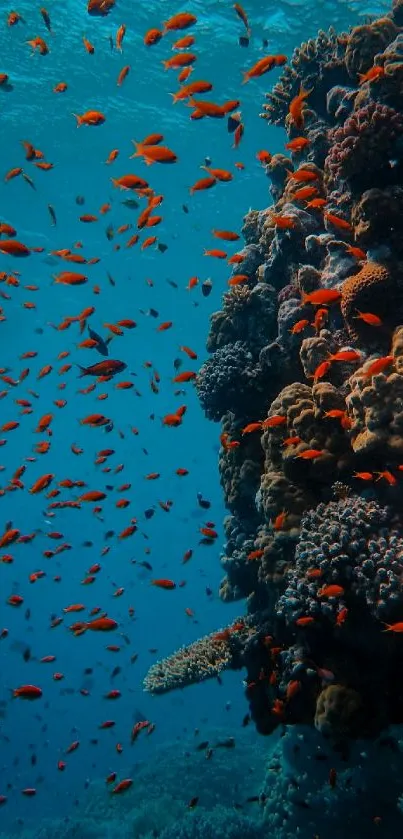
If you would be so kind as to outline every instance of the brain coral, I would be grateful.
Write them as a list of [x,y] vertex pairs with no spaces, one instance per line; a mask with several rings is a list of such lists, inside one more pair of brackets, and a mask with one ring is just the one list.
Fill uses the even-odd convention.
[[[389,342],[390,334],[390,329],[397,325],[403,319],[403,270],[399,264],[394,265],[369,261],[365,263],[359,272],[345,280],[342,286],[341,310],[350,337],[356,341],[362,340],[373,346],[376,341],[384,341]],[[356,317],[359,311],[372,313],[377,315],[383,320],[384,326],[381,330],[375,329]],[[393,307],[389,304],[393,299]]]
[[[306,513],[302,520],[299,540],[296,551],[295,566],[289,573],[288,586],[277,607],[278,614],[292,625],[299,616],[313,616],[317,621],[329,619],[334,626],[338,612],[348,604],[350,610],[359,604],[363,618],[365,608],[368,617],[386,621],[402,613],[403,599],[402,577],[403,569],[403,538],[391,526],[391,515],[389,510],[381,506],[374,500],[367,500],[355,495],[325,504],[319,504],[317,508]],[[312,568],[320,570],[320,575],[310,576],[307,572]]]
[[331,147],[325,163],[325,180],[330,188],[334,188],[341,181],[345,181],[352,192],[358,193],[375,186],[382,187],[394,181],[395,177],[391,161],[399,157],[399,149],[403,134],[403,114],[386,105],[371,101],[351,114],[344,124],[331,132]]

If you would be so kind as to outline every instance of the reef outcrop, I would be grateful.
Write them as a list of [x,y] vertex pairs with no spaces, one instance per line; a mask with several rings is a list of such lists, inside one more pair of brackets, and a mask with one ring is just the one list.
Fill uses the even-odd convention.
[[246,669],[246,694],[257,729],[267,735],[281,723],[304,723],[337,743],[353,737],[374,737],[390,723],[403,722],[403,401],[403,85],[403,13],[401,0],[395,0],[391,13],[339,35],[332,29],[298,48],[264,103],[262,117],[270,123],[284,126],[287,133],[284,153],[273,155],[264,168],[273,202],[267,209],[250,211],[243,222],[245,281],[224,295],[222,310],[212,315],[207,347],[210,356],[199,371],[196,388],[207,418],[221,423],[220,476],[229,515],[225,523],[226,540],[221,559],[225,574],[219,593],[224,601],[246,599],[246,616],[152,666],[144,684],[150,692],[161,692],[215,676],[225,669]]

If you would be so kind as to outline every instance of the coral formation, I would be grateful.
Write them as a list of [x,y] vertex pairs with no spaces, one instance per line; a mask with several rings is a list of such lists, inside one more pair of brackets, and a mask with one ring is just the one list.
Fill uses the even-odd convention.
[[247,283],[224,294],[222,310],[212,316],[207,348],[211,355],[199,372],[196,389],[207,417],[221,422],[220,476],[228,511],[221,562],[225,573],[219,592],[224,602],[246,598],[247,617],[238,621],[239,629],[221,630],[219,647],[213,634],[154,666],[145,684],[152,692],[177,687],[212,676],[226,668],[246,668],[246,695],[257,730],[267,735],[281,723],[304,724],[335,741],[362,737],[373,738],[390,723],[403,722],[403,657],[399,636],[403,622],[403,517],[402,510],[403,450],[403,68],[402,1],[395,0],[391,14],[365,22],[340,36],[332,29],[298,48],[267,98],[262,116],[271,123],[284,124],[289,138],[284,153],[274,154],[264,167],[274,205],[247,213],[243,226]]
[[358,728],[358,719],[361,709],[361,699],[357,691],[340,685],[329,685],[319,694],[316,705],[315,718],[315,727],[322,734],[337,739],[353,735]]
[[329,133],[330,149],[325,164],[325,179],[329,188],[333,190],[338,183],[345,184],[356,196],[374,186],[384,186],[395,183],[393,160],[399,158],[403,137],[403,114],[387,105],[375,101],[371,101],[351,114],[342,125]]

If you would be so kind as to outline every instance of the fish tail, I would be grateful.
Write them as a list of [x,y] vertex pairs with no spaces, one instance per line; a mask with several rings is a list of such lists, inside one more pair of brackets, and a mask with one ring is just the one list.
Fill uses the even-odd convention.
[[82,122],[80,115],[76,114],[77,113],[72,112],[72,115],[76,118],[77,122],[77,127],[81,127],[79,126],[83,123]]
[[87,375],[87,369],[84,367],[78,364],[77,365],[81,372],[79,376],[79,378],[83,377],[83,376]]

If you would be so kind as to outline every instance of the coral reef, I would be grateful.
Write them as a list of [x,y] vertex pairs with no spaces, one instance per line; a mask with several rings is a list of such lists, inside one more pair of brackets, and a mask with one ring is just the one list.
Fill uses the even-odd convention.
[[221,561],[225,574],[219,593],[224,602],[246,599],[246,616],[231,627],[212,634],[153,667],[145,683],[155,693],[214,676],[225,668],[246,668],[246,695],[257,731],[268,735],[282,723],[305,726],[318,737],[325,735],[336,744],[360,737],[373,739],[391,723],[403,723],[403,651],[399,639],[403,624],[403,105],[403,0],[395,0],[391,14],[361,23],[348,33],[323,32],[297,49],[265,102],[263,118],[285,126],[288,136],[284,153],[274,154],[264,167],[273,206],[247,212],[243,226],[247,283],[224,294],[222,310],[212,315],[207,347],[210,357],[202,366],[197,381],[198,396],[207,417],[221,422],[219,468],[228,515]]
[[399,158],[403,139],[403,114],[387,105],[373,100],[353,112],[346,120],[343,125],[330,132],[330,149],[325,164],[325,179],[329,188],[333,189],[339,183],[345,184],[356,196],[374,186],[385,186],[396,182],[392,163],[395,158]]

